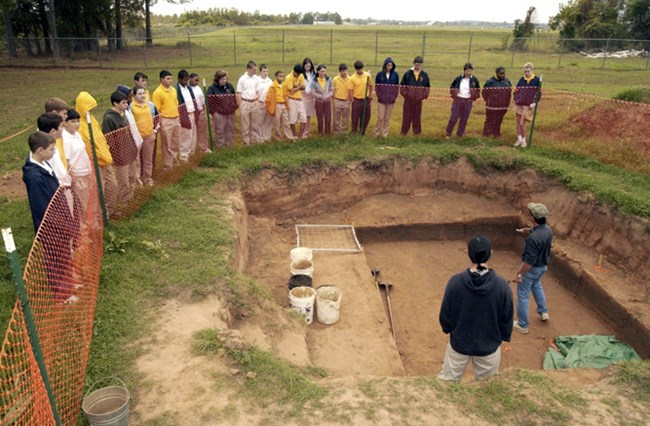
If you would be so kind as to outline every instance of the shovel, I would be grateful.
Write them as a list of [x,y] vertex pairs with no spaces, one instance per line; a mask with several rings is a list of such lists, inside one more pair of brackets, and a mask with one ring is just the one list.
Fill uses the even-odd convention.
[[389,282],[379,282],[378,285],[381,286],[385,287],[386,292],[386,296],[389,314],[389,316],[391,327],[392,333],[395,341],[396,343],[396,338],[392,308],[390,297],[390,288],[393,284]]

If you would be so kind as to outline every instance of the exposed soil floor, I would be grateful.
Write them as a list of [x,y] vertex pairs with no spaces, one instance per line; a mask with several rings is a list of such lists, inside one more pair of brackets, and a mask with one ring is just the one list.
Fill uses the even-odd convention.
[[[373,196],[337,212],[311,217],[296,218],[295,222],[325,224],[353,223],[358,227],[362,253],[356,254],[314,252],[314,286],[333,284],[341,288],[343,295],[339,322],[328,327],[315,321],[306,329],[311,361],[316,365],[327,369],[338,375],[372,374],[383,375],[434,375],[440,370],[448,338],[440,329],[438,315],[441,300],[448,278],[469,266],[464,233],[482,230],[495,241],[495,252],[489,265],[508,280],[513,276],[519,264],[519,254],[514,250],[523,248],[523,238],[517,238],[514,230],[518,225],[518,212],[508,205],[492,201],[489,210],[481,197],[444,190],[436,192],[406,195],[386,194]],[[557,280],[552,267],[543,280],[552,319],[544,324],[536,319],[535,304],[531,301],[531,318],[530,333],[525,336],[514,331],[512,341],[503,347],[502,368],[515,367],[539,369],[550,339],[560,335],[583,334],[616,334],[603,318],[583,304]],[[250,216],[249,220],[251,253],[249,273],[259,279],[273,294],[276,301],[283,306],[288,306],[289,250],[295,246],[295,232],[292,222],[276,223],[274,219]],[[391,295],[396,331],[396,345],[392,337],[386,307],[384,291],[378,292],[370,272],[374,266],[381,270],[383,280],[392,283]],[[421,227],[423,223],[456,224],[460,221],[474,224],[470,230],[451,225],[439,229],[450,239],[440,239],[435,233]],[[394,359],[398,353],[402,366]]]
[[[382,421],[365,415],[368,406],[376,402],[372,394],[359,396],[356,388],[370,378],[381,378],[380,395],[395,395],[404,381],[433,376],[439,371],[448,337],[442,334],[437,319],[441,295],[449,277],[469,266],[464,241],[479,232],[491,237],[495,250],[490,266],[509,280],[516,270],[524,239],[513,230],[522,225],[519,208],[533,199],[553,206],[550,223],[556,235],[551,266],[543,280],[552,317],[546,324],[536,319],[532,300],[530,334],[514,334],[511,342],[503,345],[501,369],[504,375],[518,374],[512,367],[539,369],[549,339],[558,335],[598,333],[609,334],[627,333],[642,356],[648,356],[647,331],[650,320],[650,294],[646,270],[650,249],[646,222],[634,218],[620,218],[604,206],[598,206],[531,171],[478,173],[463,160],[444,167],[424,162],[414,165],[406,161],[389,164],[351,165],[345,168],[309,168],[293,180],[273,170],[263,170],[244,183],[241,192],[230,193],[224,207],[237,232],[234,266],[268,290],[273,296],[254,315],[235,322],[228,320],[228,309],[213,298],[195,305],[173,301],[161,308],[156,332],[137,344],[144,351],[137,365],[150,387],[142,391],[134,409],[134,418],[145,424],[272,424],[283,415],[274,407],[254,410],[236,394],[244,379],[219,357],[197,357],[190,354],[191,333],[208,326],[239,335],[242,339],[299,366],[314,365],[329,370],[322,384],[338,389],[330,405],[309,414],[321,424],[340,424],[334,408],[352,424],[394,424],[410,422],[421,424],[484,424],[488,423],[417,390],[400,396],[405,406],[395,412],[380,403]],[[362,246],[361,253],[314,253],[314,285],[333,284],[343,291],[340,320],[332,326],[314,322],[306,327],[277,308],[288,307],[289,251],[296,245],[295,223],[353,224]],[[626,397],[621,394],[619,413],[630,418],[610,417],[611,406],[598,400],[579,416],[582,424],[643,424],[647,407],[628,410]],[[612,391],[607,383],[607,370],[582,370],[549,371],[546,375],[576,388]],[[380,268],[384,281],[392,282],[391,298],[397,330],[394,341],[382,298],[369,271],[372,267]]]

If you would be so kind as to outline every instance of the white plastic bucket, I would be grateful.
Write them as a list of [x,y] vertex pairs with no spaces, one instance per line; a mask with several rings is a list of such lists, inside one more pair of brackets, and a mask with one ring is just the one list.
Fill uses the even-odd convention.
[[296,247],[290,251],[290,257],[292,262],[296,260],[308,260],[312,261],[313,257],[312,249],[311,249],[307,247]]
[[317,318],[320,323],[328,325],[334,324],[339,320],[340,312],[340,308],[342,293],[340,289],[332,285],[324,285],[317,288],[316,293],[317,314]]
[[305,318],[306,324],[311,324],[313,320],[313,314],[316,295],[316,290],[310,287],[301,286],[293,288],[289,292],[290,307],[301,313]]
[[303,259],[299,259],[291,262],[290,267],[290,271],[291,275],[307,275],[311,277],[313,276],[313,271],[314,269],[312,260]]

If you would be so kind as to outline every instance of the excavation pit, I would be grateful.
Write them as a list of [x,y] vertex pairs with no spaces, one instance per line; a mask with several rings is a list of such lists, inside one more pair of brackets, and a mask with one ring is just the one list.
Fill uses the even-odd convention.
[[[642,265],[647,265],[649,253],[647,223],[637,218],[621,218],[605,208],[567,191],[560,184],[529,170],[476,172],[465,160],[444,166],[426,160],[415,165],[405,160],[391,160],[384,163],[306,169],[292,176],[266,169],[246,179],[241,192],[243,200],[240,222],[240,262],[273,296],[278,305],[287,306],[287,282],[289,278],[289,252],[296,244],[295,224],[353,224],[362,249],[360,253],[313,252],[313,286],[335,285],[345,294],[337,324],[326,326],[315,321],[305,329],[310,362],[338,376],[361,375],[391,376],[408,375],[435,375],[440,369],[448,339],[439,328],[438,311],[448,278],[469,266],[465,242],[476,233],[490,236],[495,250],[489,265],[508,280],[518,268],[525,238],[513,231],[523,225],[521,212],[529,201],[544,202],[550,209],[549,223],[556,233],[549,272],[542,278],[552,319],[547,322],[538,321],[532,296],[529,335],[513,333],[512,341],[503,345],[502,368],[517,367],[540,369],[549,340],[559,335],[590,334],[612,334],[632,345],[643,358],[650,354],[648,278]],[[393,283],[390,291],[395,327],[393,339],[386,309],[385,293],[377,288],[370,269],[380,268],[383,280]]]

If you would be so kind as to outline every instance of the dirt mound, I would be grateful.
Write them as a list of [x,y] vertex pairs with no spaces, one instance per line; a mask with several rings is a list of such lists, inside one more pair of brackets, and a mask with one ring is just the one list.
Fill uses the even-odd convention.
[[612,101],[608,100],[597,104],[573,117],[567,124],[557,131],[564,134],[589,135],[595,139],[605,142],[616,140],[634,141],[637,150],[650,151],[650,133],[645,130],[650,119],[650,106],[619,101]]

